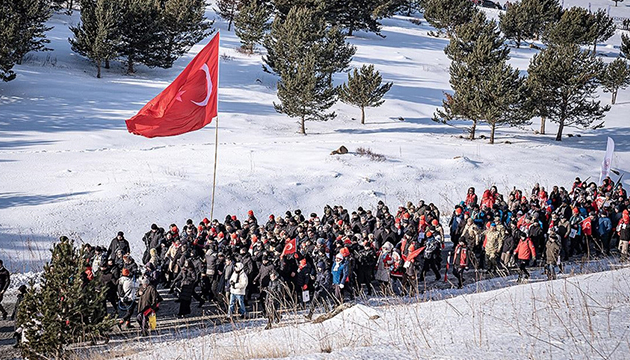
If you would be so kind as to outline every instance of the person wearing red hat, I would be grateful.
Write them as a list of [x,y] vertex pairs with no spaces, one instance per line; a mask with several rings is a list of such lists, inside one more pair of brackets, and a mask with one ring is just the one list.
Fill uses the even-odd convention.
[[623,210],[622,217],[617,226],[616,230],[619,236],[619,243],[618,248],[620,252],[622,261],[628,260],[628,253],[630,237],[630,215],[627,210]]

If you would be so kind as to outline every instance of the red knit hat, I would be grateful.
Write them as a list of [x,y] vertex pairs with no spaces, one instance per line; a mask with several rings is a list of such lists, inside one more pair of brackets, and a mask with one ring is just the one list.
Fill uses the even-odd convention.
[[254,213],[253,210],[249,210],[248,213],[249,216],[253,216]]

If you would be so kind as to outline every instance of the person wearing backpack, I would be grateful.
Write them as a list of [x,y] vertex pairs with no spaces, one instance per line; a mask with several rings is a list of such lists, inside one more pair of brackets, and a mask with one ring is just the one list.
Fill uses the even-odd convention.
[[428,270],[432,270],[436,277],[436,281],[440,280],[441,278],[437,261],[437,257],[440,256],[441,251],[440,246],[441,245],[440,241],[436,239],[432,231],[428,230],[425,234],[426,238],[424,253],[424,261],[422,269],[420,273],[419,281],[424,281],[425,276]]
[[118,281],[118,294],[119,300],[118,305],[118,309],[124,312],[123,318],[119,321],[118,325],[121,329],[124,325],[127,329],[133,327],[130,322],[136,303],[136,295],[137,289],[135,276],[131,276],[129,269],[123,268],[121,277]]

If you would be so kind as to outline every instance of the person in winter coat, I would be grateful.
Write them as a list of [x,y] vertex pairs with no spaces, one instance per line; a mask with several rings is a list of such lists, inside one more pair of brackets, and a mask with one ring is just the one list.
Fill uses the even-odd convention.
[[238,301],[238,310],[241,316],[241,318],[245,318],[247,314],[244,301],[247,287],[249,282],[242,263],[239,262],[234,265],[234,270],[229,280],[230,294],[230,301],[228,315],[231,317],[234,312],[234,308],[237,304]]
[[335,256],[335,262],[332,268],[332,279],[334,290],[335,296],[339,303],[343,303],[344,298],[342,292],[346,284],[349,280],[349,276],[348,267],[347,261],[341,253],[340,253]]
[[624,261],[628,259],[628,252],[630,237],[630,216],[627,209],[622,212],[622,217],[617,226],[616,230],[618,234],[619,238],[619,243],[618,248],[620,252],[621,256],[621,260]]
[[121,327],[131,328],[132,326],[130,322],[136,303],[136,294],[137,290],[135,278],[132,277],[128,269],[122,269],[122,275],[118,282],[119,309],[124,312],[123,317],[119,322],[118,326]]
[[439,268],[437,262],[438,257],[441,257],[441,246],[440,242],[436,239],[434,235],[430,230],[425,233],[426,237],[426,240],[424,252],[424,261],[422,269],[420,273],[419,281],[424,281],[426,273],[431,269],[434,273],[437,281],[441,279]]
[[137,320],[141,328],[143,337],[144,336],[148,335],[149,327],[149,316],[157,311],[160,303],[163,300],[155,288],[148,280],[143,278],[141,281],[141,286],[137,294],[139,296],[138,303],[138,311]]
[[499,264],[499,260],[503,243],[503,234],[497,229],[497,225],[494,222],[490,224],[490,228],[486,231],[485,240],[483,246],[485,253],[485,260],[486,266],[488,271],[493,271],[497,269]]
[[471,208],[475,205],[477,205],[478,201],[477,195],[475,193],[475,188],[471,186],[468,190],[466,198],[465,203],[466,208],[470,209]]
[[553,233],[549,235],[548,240],[546,244],[546,272],[549,280],[556,280],[556,274],[555,267],[559,265],[560,256],[560,252],[561,248],[559,242],[559,238],[557,234]]
[[159,227],[155,224],[151,224],[151,230],[146,233],[143,237],[143,242],[146,248],[142,260],[142,264],[146,264],[150,259],[150,249],[159,249],[163,237],[163,233],[159,232]]
[[375,278],[380,284],[380,288],[382,292],[384,288],[391,286],[391,268],[393,265],[393,259],[391,255],[392,251],[394,247],[391,242],[385,242],[382,246],[378,255],[378,259],[376,265],[376,271]]
[[3,266],[3,262],[4,261],[0,260],[0,312],[2,312],[2,316],[3,320],[6,320],[8,315],[7,311],[4,308],[1,303],[3,299],[3,297],[10,284],[10,274],[8,270]]
[[452,263],[453,269],[453,273],[458,280],[458,288],[463,288],[463,277],[464,271],[468,268],[469,264],[468,248],[465,240],[460,238],[459,242],[455,249],[453,253]]
[[122,254],[128,254],[130,251],[130,246],[128,241],[124,237],[124,233],[121,231],[119,231],[116,237],[112,240],[108,249],[107,256],[110,258],[114,258],[118,250],[122,250]]
[[526,268],[529,263],[531,259],[536,257],[536,252],[532,240],[526,236],[528,235],[521,231],[519,242],[514,252],[518,260],[519,270],[519,276],[518,281],[520,282],[524,279],[528,279],[530,275]]
[[610,246],[612,231],[613,230],[612,223],[606,212],[602,211],[599,216],[597,221],[598,231],[600,239],[601,245],[601,252],[605,255],[610,255]]
[[179,292],[178,300],[180,304],[178,315],[180,317],[184,317],[192,312],[190,308],[197,276],[192,261],[186,260],[182,269],[173,283],[173,287],[179,287],[180,291]]
[[357,278],[357,282],[358,286],[357,291],[361,291],[363,286],[365,286],[367,290],[367,294],[369,297],[372,293],[372,283],[374,269],[377,260],[375,251],[372,247],[371,243],[366,240],[363,244],[362,248],[357,251],[357,266],[356,270]]
[[310,307],[309,312],[305,317],[310,320],[314,311],[315,307],[321,304],[327,309],[328,307],[328,301],[333,293],[332,274],[327,268],[326,263],[322,261],[317,264],[317,272],[314,284],[313,283],[314,291],[313,296]]
[[518,240],[516,237],[518,237],[517,232],[516,226],[514,223],[513,228],[511,224],[510,230],[507,230],[506,233],[501,250],[501,262],[504,267],[508,269],[515,266],[513,258],[513,253],[516,248]]
[[285,296],[287,293],[288,288],[284,282],[279,276],[277,272],[274,271],[269,274],[269,281],[265,289],[266,296],[264,301],[265,307],[265,312],[267,315],[268,323],[265,329],[269,329],[272,327],[272,323],[278,323],[281,317],[279,313],[279,310],[285,301]]
[[296,274],[295,279],[297,291],[298,299],[300,302],[304,302],[303,296],[303,292],[308,292],[311,288],[311,283],[315,276],[313,267],[308,263],[307,258],[303,258],[299,261],[299,265]]

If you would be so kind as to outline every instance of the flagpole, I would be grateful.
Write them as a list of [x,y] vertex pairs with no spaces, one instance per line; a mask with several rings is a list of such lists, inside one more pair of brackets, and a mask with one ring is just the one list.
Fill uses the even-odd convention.
[[[218,106],[219,108],[218,93],[220,78],[220,62],[218,56],[217,61],[217,115],[215,121],[215,146],[213,180],[212,194],[211,203],[211,213],[210,220],[212,221],[214,218],[213,214],[214,212],[215,197],[217,168],[218,150],[219,113]],[[219,38],[219,50],[220,48],[220,37]],[[221,36],[220,33],[217,33],[217,36]]]

